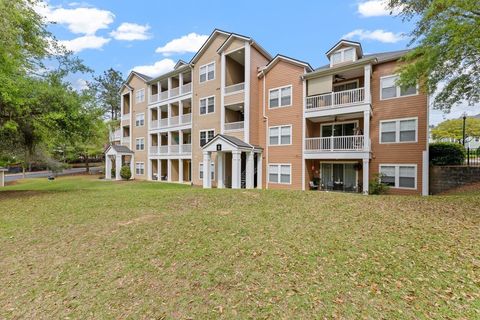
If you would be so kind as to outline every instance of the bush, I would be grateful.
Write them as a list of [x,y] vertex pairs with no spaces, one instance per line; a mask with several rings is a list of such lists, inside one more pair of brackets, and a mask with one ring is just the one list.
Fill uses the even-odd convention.
[[434,143],[430,144],[429,148],[430,164],[435,165],[460,165],[464,164],[465,159],[466,155],[465,148],[461,144],[453,143],[442,142],[440,143]]
[[131,171],[129,166],[123,166],[121,169],[120,174],[121,178],[125,180],[129,180],[131,177],[132,176]]
[[388,185],[381,182],[381,176],[377,174],[378,175],[375,175],[374,179],[369,182],[369,194],[374,195],[380,195],[388,193],[389,187]]

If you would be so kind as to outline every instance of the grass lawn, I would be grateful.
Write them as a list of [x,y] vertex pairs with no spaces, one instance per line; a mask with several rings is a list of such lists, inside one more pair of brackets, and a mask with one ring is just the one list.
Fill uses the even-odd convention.
[[340,318],[395,319],[418,318],[480,319],[480,190],[450,195],[431,197],[364,196],[334,193],[283,191],[204,190],[181,185],[145,182],[105,182],[92,177],[64,177],[51,182],[44,179],[29,179],[5,188],[0,193],[0,318],[59,319],[112,318],[116,319],[305,318]]

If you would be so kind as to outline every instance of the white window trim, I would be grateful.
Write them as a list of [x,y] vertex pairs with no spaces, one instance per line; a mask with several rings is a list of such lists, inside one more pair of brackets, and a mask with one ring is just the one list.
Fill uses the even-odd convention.
[[[291,84],[285,86],[273,88],[269,89],[268,100],[268,109],[274,110],[282,108],[291,107],[293,104],[293,87]],[[281,89],[288,88],[290,87],[291,96],[290,97],[290,104],[288,105],[280,105],[281,101]],[[270,100],[271,92],[276,90],[279,90],[279,106],[275,107],[271,107],[270,104]]]
[[[136,113],[135,120],[135,127],[143,127],[145,124],[145,113],[138,113],[137,115]],[[137,119],[141,114],[143,117],[143,124],[141,125],[137,125]]]
[[[320,137],[323,137],[323,127],[325,126],[339,124],[344,124],[353,123],[357,126],[354,127],[357,128],[359,127],[359,120],[347,120],[345,121],[339,121],[335,122],[323,123],[320,125]],[[331,137],[330,135],[329,137]],[[333,132],[332,133],[333,135]]]
[[[284,125],[270,126],[268,132],[268,146],[275,147],[288,146],[292,145],[293,137],[293,125],[291,124],[286,124],[288,125]],[[281,128],[284,127],[290,127],[290,143],[288,144],[282,144],[281,141]],[[270,130],[274,128],[279,128],[279,136],[278,134],[279,143],[277,144],[270,144]]]
[[[389,164],[381,163],[383,164],[379,164],[379,174],[381,174],[381,168],[382,166],[386,166],[395,167],[395,186],[390,186],[390,188],[396,189],[413,190],[417,190],[418,188],[418,175],[417,164]],[[400,180],[399,172],[399,168],[402,167],[414,167],[414,172],[415,186],[414,188],[402,187],[399,186],[399,178]]]
[[[414,143],[418,143],[418,117],[411,117],[407,118],[400,118],[384,120],[380,120],[379,123],[379,144],[403,144]],[[415,140],[413,141],[400,141],[400,122],[403,121],[407,121],[410,120],[416,120],[415,131]],[[382,142],[382,123],[386,123],[384,122],[395,122],[395,140],[397,141],[391,142]]]
[[[214,181],[215,181],[215,162],[211,161],[210,164],[212,168],[213,166],[212,170],[211,174],[212,174],[211,180]],[[203,179],[200,174],[204,171],[200,169],[203,165],[203,161],[202,160],[199,164],[199,180],[203,180]]]
[[[269,184],[273,184],[290,185],[292,184],[293,177],[292,174],[292,167],[291,163],[268,163],[267,170],[267,180]],[[290,182],[288,183],[283,182],[279,181],[282,179],[280,178],[281,172],[281,166],[288,166],[290,170],[289,169]],[[271,182],[270,179],[270,166],[277,166],[279,169],[278,178],[278,182]]]
[[[210,95],[212,96],[203,97],[199,99],[199,107],[198,105],[199,115],[202,116],[206,116],[212,114],[214,114],[216,110],[215,103],[216,105],[216,99],[215,95]],[[213,108],[214,108],[213,112],[208,112],[208,99],[213,97],[214,102],[213,103]],[[206,100],[206,112],[205,114],[201,114],[200,107],[201,109],[201,102],[202,100]]]
[[[213,131],[213,137],[215,137],[215,129],[213,128],[209,129],[205,129],[199,130],[198,136],[199,138],[199,145],[201,149],[204,146],[201,146],[201,134],[202,132],[206,132],[206,136],[208,140],[208,133],[209,131]],[[211,140],[209,140],[205,143],[207,143]]]
[[[145,102],[145,88],[143,88],[135,90],[135,104],[137,104]],[[137,95],[139,92],[143,92],[143,100],[141,101],[137,101]]]
[[[333,52],[332,53],[330,57],[330,65],[331,67],[335,65],[341,64],[347,62],[353,62],[357,60],[357,52],[355,48],[356,47],[347,47],[345,48],[336,50]],[[351,60],[345,61],[345,51],[349,50],[352,49],[353,49],[353,60]],[[341,54],[341,61],[337,63],[333,63],[333,56],[335,53],[339,53],[340,52]]]
[[389,75],[380,77],[380,90],[379,95],[380,101],[396,99],[402,98],[415,96],[419,94],[419,87],[417,82],[416,89],[416,93],[414,94],[404,95],[400,95],[401,89],[401,87],[395,84],[396,88],[396,95],[395,97],[387,98],[383,98],[382,91],[383,87],[382,85],[382,81],[385,79],[394,77],[398,77],[399,76],[395,74],[393,75]]
[[[199,83],[201,84],[205,83],[209,81],[212,81],[216,79],[216,62],[214,61],[212,61],[203,65],[199,66]],[[208,66],[210,65],[213,64],[214,75],[213,79],[208,80]],[[201,76],[201,69],[204,67],[206,67],[207,71],[206,75],[206,79],[207,80],[203,81],[200,80]]]
[[[144,151],[145,149],[145,138],[143,137],[139,137],[135,139],[135,150],[138,151]],[[143,140],[143,149],[137,149],[137,141],[140,141],[138,140]]]
[[[135,162],[135,175],[145,175],[145,166],[144,162]],[[142,167],[143,171],[143,174],[137,173],[137,165],[138,165],[141,164],[143,168]]]

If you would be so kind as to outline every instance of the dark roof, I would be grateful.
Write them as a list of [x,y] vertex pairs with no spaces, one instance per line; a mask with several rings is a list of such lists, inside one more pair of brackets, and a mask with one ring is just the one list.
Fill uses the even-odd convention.
[[112,147],[116,152],[121,153],[133,153],[131,154],[135,153],[127,147],[122,145],[110,145],[110,147]]
[[246,148],[251,149],[253,148],[258,149],[262,149],[262,147],[256,145],[252,145],[248,143],[247,143],[240,139],[236,137],[223,134],[218,134],[206,144],[202,147],[204,148],[218,138],[222,138],[228,141],[237,147],[242,148]]
[[146,75],[138,72],[136,71],[134,71],[135,73],[146,81],[149,81],[153,78],[151,77]]

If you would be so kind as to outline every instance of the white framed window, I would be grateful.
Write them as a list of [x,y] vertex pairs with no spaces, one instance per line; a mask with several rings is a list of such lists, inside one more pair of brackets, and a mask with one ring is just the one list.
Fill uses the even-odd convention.
[[291,85],[283,87],[272,89],[269,90],[269,108],[287,107],[292,105],[292,87]]
[[379,170],[381,182],[386,184],[394,188],[406,189],[410,189],[414,190],[417,189],[417,164],[380,164]]
[[136,90],[135,95],[135,102],[137,103],[141,103],[145,101],[145,89],[144,88]]
[[283,126],[274,126],[269,128],[269,145],[273,146],[278,145],[290,145],[292,142],[292,125],[285,125]]
[[143,149],[144,151],[145,145],[145,140],[142,136],[142,138],[136,138],[136,150],[142,151]]
[[143,113],[138,113],[140,114],[136,114],[135,125],[137,127],[144,126],[145,118],[145,114]]
[[145,169],[144,163],[142,162],[136,162],[135,167],[135,174],[138,175],[144,175]]
[[210,64],[204,65],[200,67],[199,78],[199,82],[201,83],[215,79],[215,62],[211,62]]
[[284,184],[291,184],[291,164],[269,164],[268,167],[268,179],[269,183]]
[[200,115],[203,115],[216,112],[215,111],[215,96],[211,96],[209,97],[203,98],[199,100],[199,105],[200,109],[199,111]]
[[[211,165],[211,169],[210,173],[211,175],[211,179],[212,181],[215,180],[215,164],[216,163],[212,162],[209,164]],[[203,180],[203,162],[200,162],[199,167],[199,179],[202,180]]]
[[199,134],[200,136],[200,147],[202,147],[206,144],[211,140],[212,140],[215,135],[215,130],[211,129],[209,130],[201,130]]
[[355,61],[356,56],[355,53],[355,49],[350,47],[351,48],[347,48],[338,50],[331,55],[331,65],[333,65],[344,62],[350,62]]
[[389,76],[385,76],[380,78],[380,100],[384,100],[402,97],[416,95],[418,94],[418,86],[414,86],[406,88],[398,86],[396,83],[399,77],[398,75],[391,75]]
[[398,119],[386,120],[380,121],[380,144],[389,143],[414,143],[418,141],[418,118],[406,118],[402,119]]

